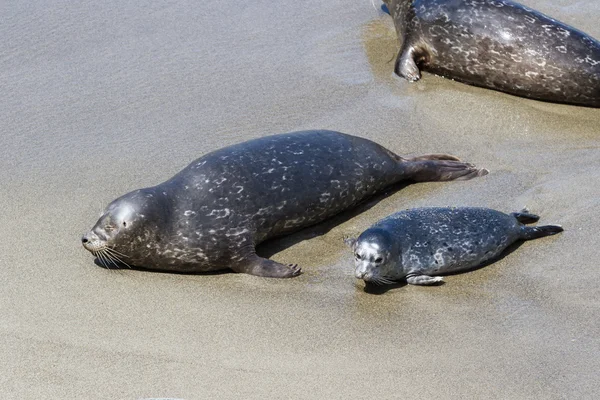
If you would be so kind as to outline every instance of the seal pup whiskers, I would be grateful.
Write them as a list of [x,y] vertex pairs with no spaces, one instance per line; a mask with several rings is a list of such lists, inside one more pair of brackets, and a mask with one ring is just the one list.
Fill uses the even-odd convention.
[[510,0],[384,0],[393,19],[400,43],[400,48],[394,69],[396,74],[410,81],[418,81],[422,70],[473,85],[501,91],[533,99],[595,107],[600,107],[600,42],[583,32],[536,11]]
[[431,181],[464,180],[487,174],[487,170],[477,168],[450,155],[439,154],[406,159],[369,140],[337,132],[320,130],[299,132],[269,136],[226,147],[203,156],[168,180],[156,186],[135,190],[111,202],[96,224],[82,239],[83,246],[106,263],[122,261],[132,266],[168,271],[187,272],[202,272],[228,269],[260,276],[285,278],[299,275],[298,265],[285,265],[258,256],[255,251],[256,245],[270,238],[287,234],[317,223],[354,206],[383,189],[400,181],[409,180],[418,182]]
[[508,214],[485,208],[441,208],[433,207],[415,209],[398,212],[381,220],[362,233],[356,240],[351,239],[346,242],[351,245],[355,258],[355,277],[366,282],[385,284],[404,279],[411,285],[431,285],[443,281],[442,277],[436,275],[461,272],[472,269],[498,256],[511,244],[520,240],[530,240],[556,234],[563,231],[562,227],[555,225],[529,227],[524,225],[538,221],[539,217],[525,211]]

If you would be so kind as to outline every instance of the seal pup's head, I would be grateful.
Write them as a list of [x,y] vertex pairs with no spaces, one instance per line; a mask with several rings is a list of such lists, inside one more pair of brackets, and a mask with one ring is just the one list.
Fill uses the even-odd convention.
[[162,199],[158,199],[153,188],[135,190],[123,196],[110,203],[91,230],[82,236],[82,243],[85,248],[98,258],[101,264],[108,268],[112,266],[120,268],[119,263],[129,266],[128,262],[133,262],[137,264],[145,259],[147,255],[142,253],[148,253],[146,247],[150,248],[152,244],[160,242],[159,229],[166,209],[160,205]]
[[399,256],[398,246],[394,241],[389,232],[380,228],[370,228],[362,233],[358,239],[349,242],[353,248],[355,263],[355,277],[366,282],[372,282],[378,284],[386,284],[393,283],[393,279],[396,279],[395,268],[399,261]]

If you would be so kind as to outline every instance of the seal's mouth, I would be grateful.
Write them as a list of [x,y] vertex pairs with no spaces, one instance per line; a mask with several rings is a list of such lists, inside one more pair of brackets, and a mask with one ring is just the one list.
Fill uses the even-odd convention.
[[108,269],[111,269],[111,264],[118,269],[122,267],[118,264],[121,264],[131,268],[123,259],[128,257],[125,255],[108,246],[105,241],[102,240],[92,231],[84,235],[81,240],[84,248],[92,253],[99,261],[102,265]]
[[81,241],[84,248],[93,253],[100,251],[106,247],[106,241],[101,239],[94,231],[90,231],[82,236]]

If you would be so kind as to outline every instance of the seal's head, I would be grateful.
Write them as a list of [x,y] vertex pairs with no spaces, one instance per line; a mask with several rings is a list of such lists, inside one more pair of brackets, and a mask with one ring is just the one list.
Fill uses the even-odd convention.
[[396,277],[394,271],[396,265],[399,261],[399,250],[389,232],[383,229],[375,228],[371,228],[362,233],[352,246],[355,260],[355,278],[362,279],[366,282],[371,282],[379,284],[391,283]]
[[111,264],[118,268],[120,264],[134,263],[139,266],[148,255],[144,248],[153,246],[146,246],[160,242],[159,233],[160,222],[165,211],[152,189],[140,189],[125,195],[113,201],[102,214],[92,229],[82,237],[82,243],[85,249],[94,254],[105,267],[110,268]]

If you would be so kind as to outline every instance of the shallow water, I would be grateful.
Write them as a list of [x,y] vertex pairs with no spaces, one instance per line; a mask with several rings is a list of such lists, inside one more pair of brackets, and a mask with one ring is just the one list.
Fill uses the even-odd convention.
[[[292,398],[592,398],[600,389],[596,374],[600,367],[598,312],[600,308],[597,237],[600,223],[600,110],[538,102],[465,85],[427,74],[413,85],[392,76],[397,41],[390,18],[368,1],[256,1],[244,3],[208,2],[34,2],[1,4],[0,87],[1,166],[0,261],[2,272],[0,363],[0,392],[6,398],[251,398],[285,396]],[[271,280],[236,274],[191,276],[131,271],[108,271],[97,267],[78,240],[108,202],[127,191],[163,181],[202,154],[220,147],[267,134],[313,128],[333,129],[370,138],[403,155],[448,152],[491,170],[488,176],[471,181],[411,185],[379,201],[355,217],[308,230],[262,248],[280,262],[301,264],[305,274],[292,280]],[[441,287],[402,286],[373,295],[353,278],[352,257],[341,238],[359,233],[378,219],[403,208],[448,205],[486,206],[509,212],[527,206],[545,222],[563,224],[564,234],[526,243],[493,265],[470,273],[450,276]],[[600,38],[597,1],[530,1],[526,4]]]

